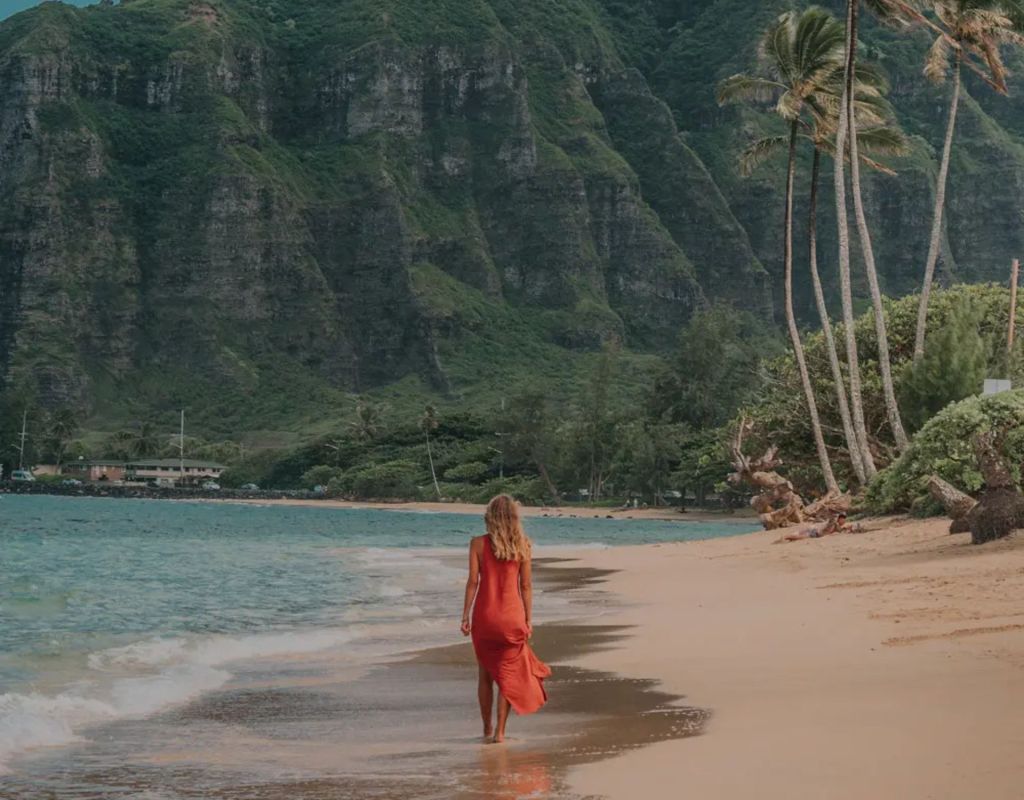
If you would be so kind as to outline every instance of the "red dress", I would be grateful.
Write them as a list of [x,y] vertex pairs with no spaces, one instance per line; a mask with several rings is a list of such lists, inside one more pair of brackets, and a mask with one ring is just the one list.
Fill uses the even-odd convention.
[[485,536],[478,591],[472,615],[472,641],[478,661],[497,683],[501,693],[509,702],[516,713],[521,715],[535,712],[546,702],[547,696],[542,681],[551,675],[551,669],[538,659],[529,646],[524,606],[520,589],[520,562],[515,560],[501,561],[494,555],[490,538]]

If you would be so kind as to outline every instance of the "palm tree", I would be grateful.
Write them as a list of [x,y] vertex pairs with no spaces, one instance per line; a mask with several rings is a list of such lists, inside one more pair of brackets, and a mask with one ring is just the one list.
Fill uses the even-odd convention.
[[[805,136],[813,146],[808,222],[809,260],[815,300],[821,322],[826,351],[830,364],[843,431],[855,476],[861,484],[867,483],[863,458],[852,420],[844,378],[825,299],[817,261],[817,213],[821,158],[822,154],[835,157],[835,137],[838,124],[839,97],[842,93],[842,72],[841,68],[808,102],[814,111]],[[886,86],[884,78],[872,69],[860,69],[856,102],[862,111],[861,119],[871,119],[873,126],[858,130],[858,140],[866,152],[896,154],[905,151],[905,139],[899,130],[885,121],[892,112],[881,96]],[[741,156],[741,169],[746,175],[771,153],[786,143],[784,137],[766,137],[751,144]],[[862,153],[861,160],[870,167],[891,174],[896,173]]]
[[77,414],[71,409],[65,408],[57,410],[50,415],[47,433],[55,459],[55,464],[59,468],[63,462],[64,455],[68,447],[78,430],[79,425]]
[[[822,325],[822,329],[836,392],[841,421],[855,475],[862,485],[868,481],[865,460],[854,425],[834,334],[826,303],[817,261],[817,210],[821,155],[825,152],[835,156],[834,142],[819,134],[816,138],[812,165],[808,228],[810,269],[816,305]],[[883,125],[858,131],[857,136],[860,145],[871,151],[895,154],[905,149],[905,140],[898,130]],[[879,170],[885,172],[891,171],[861,154],[861,160]]]
[[[856,51],[859,5],[856,1],[849,3],[848,17],[845,98],[845,108],[847,115],[847,138],[850,151],[850,177],[855,216],[865,269],[871,297],[877,342],[879,367],[887,416],[898,450],[903,451],[909,442],[903,426],[895,393],[883,302],[879,284],[871,237],[864,210],[860,179],[860,170],[857,135],[857,120],[855,104],[851,102],[852,93],[851,89],[857,78]],[[852,337],[852,331],[847,333],[848,339]]]
[[720,84],[718,94],[719,104],[738,100],[776,97],[776,111],[788,124],[788,158],[785,197],[784,231],[785,307],[787,326],[803,388],[818,456],[827,489],[836,493],[838,489],[825,443],[816,401],[793,308],[793,194],[797,145],[802,116],[816,92],[834,76],[841,63],[843,29],[833,17],[816,6],[799,13],[786,12],[766,30],[761,49],[761,60],[767,76],[734,75]]
[[[870,237],[864,213],[860,190],[858,149],[856,139],[849,134],[857,129],[856,104],[851,101],[857,70],[856,62],[857,36],[860,0],[847,0],[843,88],[836,139],[836,151],[845,156],[835,160],[834,180],[839,257],[840,287],[849,378],[851,416],[867,479],[873,478],[877,471],[870,448],[863,408],[862,384],[854,323],[850,261],[850,247],[846,197],[845,154],[850,147],[851,182],[859,234],[873,303],[881,373],[887,413],[898,447],[905,447],[906,440],[896,403],[888,349],[888,340]],[[912,0],[865,0],[876,13],[890,21],[902,21],[905,15],[915,11]]]
[[[1020,45],[1024,39],[1017,31],[1010,13],[1021,11],[1005,0],[931,0],[930,5],[937,21],[928,25],[936,35],[925,60],[924,75],[935,84],[942,84],[951,71],[952,78],[948,119],[936,188],[932,227],[919,306],[914,349],[914,361],[919,361],[924,355],[928,308],[940,246],[947,179],[961,90],[961,71],[965,64],[1000,94],[1007,94],[1007,70],[1000,55],[1000,46],[1007,43]],[[982,68],[970,60],[972,54],[985,63]],[[913,21],[931,21],[918,14]]]
[[348,424],[355,438],[359,441],[365,442],[374,439],[380,431],[381,423],[382,407],[361,396],[357,401],[355,419]]
[[432,455],[430,434],[439,427],[439,422],[436,410],[433,405],[427,405],[420,422],[420,426],[425,435],[428,459],[433,482],[436,494],[439,500],[441,499],[441,493],[438,482]]

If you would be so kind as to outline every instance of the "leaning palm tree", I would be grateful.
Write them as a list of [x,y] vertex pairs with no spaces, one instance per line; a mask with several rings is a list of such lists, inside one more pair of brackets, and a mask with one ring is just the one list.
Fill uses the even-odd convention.
[[[961,72],[965,64],[1000,94],[1007,94],[1007,72],[999,48],[1005,44],[1023,44],[1024,38],[1017,30],[1012,14],[1021,12],[1017,4],[1001,0],[933,0],[928,3],[935,18],[934,23],[922,16],[913,21],[932,22],[929,26],[935,37],[926,57],[924,73],[928,79],[937,84],[944,83],[948,74],[952,74],[948,119],[936,187],[932,227],[919,306],[914,349],[914,361],[919,361],[924,355],[928,308],[941,241],[946,187],[961,89]],[[984,66],[977,65],[970,59],[973,55],[982,61]]]
[[850,87],[856,83],[856,54],[858,7],[856,3],[852,7],[849,23],[851,30],[847,43],[850,48],[847,58],[848,71],[846,89],[847,93],[848,135],[850,154],[850,169],[851,191],[859,240],[871,297],[877,342],[879,368],[887,416],[898,451],[902,451],[908,446],[908,439],[903,426],[894,388],[884,306],[877,273],[872,241],[864,209],[860,178],[860,168],[858,148],[856,106],[851,102],[852,94]]
[[435,407],[431,405],[427,405],[421,418],[420,422],[420,426],[424,433],[426,442],[427,455],[434,487],[437,496],[440,501],[442,496],[436,474],[434,462],[432,456],[432,452],[430,434],[439,427],[439,421]]
[[824,439],[816,401],[793,308],[793,197],[797,146],[803,115],[812,112],[811,98],[835,74],[842,62],[843,29],[831,15],[816,6],[801,13],[787,12],[769,27],[763,38],[760,54],[764,75],[734,75],[721,83],[718,92],[719,104],[746,99],[776,98],[775,111],[788,125],[784,229],[784,289],[787,326],[803,388],[816,448],[826,486],[830,492],[839,491]]
[[[844,377],[825,298],[817,261],[817,211],[822,154],[835,158],[835,142],[843,75],[841,67],[808,101],[813,111],[805,135],[813,146],[808,219],[808,243],[809,261],[816,306],[821,322],[826,352],[830,365],[842,427],[853,471],[859,483],[865,484],[867,479],[864,458],[853,424]],[[859,73],[855,100],[862,120],[871,122],[871,126],[859,129],[857,135],[862,148],[860,159],[868,166],[888,174],[895,174],[891,169],[869,157],[866,153],[895,155],[906,151],[905,139],[901,131],[888,121],[892,111],[881,96],[887,84],[880,72],[862,67]],[[763,138],[751,144],[741,156],[741,170],[748,175],[761,161],[786,144],[783,136]]]
[[[898,449],[905,449],[907,441],[895,396],[884,311],[871,239],[863,207],[860,180],[858,144],[856,136],[850,134],[858,129],[856,104],[852,102],[857,71],[857,48],[860,0],[847,0],[843,91],[836,140],[836,151],[845,155],[849,146],[851,186],[858,232],[872,301],[884,398],[887,415]],[[867,478],[872,478],[877,470],[870,450],[863,409],[862,385],[855,332],[850,263],[850,249],[846,199],[845,158],[836,158],[834,176],[839,252],[840,285],[850,384],[850,402],[854,428],[860,445]],[[903,7],[913,10],[915,0],[865,0],[877,13],[888,19],[902,20]]]

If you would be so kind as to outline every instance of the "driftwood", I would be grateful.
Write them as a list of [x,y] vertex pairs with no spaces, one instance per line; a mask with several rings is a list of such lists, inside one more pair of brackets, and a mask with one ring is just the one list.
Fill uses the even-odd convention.
[[970,528],[966,518],[968,514],[977,504],[977,500],[957,489],[949,483],[936,475],[931,475],[927,483],[929,493],[933,500],[942,505],[952,522],[950,530],[951,534],[969,532]]
[[743,453],[743,438],[753,425],[752,421],[744,419],[740,423],[731,445],[734,472],[727,478],[734,485],[746,484],[758,491],[749,502],[758,513],[760,520],[766,531],[800,524],[807,521],[824,521],[837,513],[849,511],[850,496],[830,494],[807,506],[790,482],[775,470],[783,464],[776,446],[771,446],[759,457],[753,458]]
[[990,433],[976,434],[972,442],[979,468],[985,481],[985,489],[978,502],[965,517],[972,536],[972,543],[979,544],[1003,537],[1024,526],[1024,497],[1017,488],[1011,472],[1002,455],[995,435]]

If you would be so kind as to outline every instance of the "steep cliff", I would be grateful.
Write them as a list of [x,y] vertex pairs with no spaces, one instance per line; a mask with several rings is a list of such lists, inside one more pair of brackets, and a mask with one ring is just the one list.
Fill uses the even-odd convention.
[[[765,123],[761,116],[715,105],[715,82],[753,64],[759,32],[790,0],[750,4],[741,0],[348,0],[126,0],[79,9],[51,1],[0,23],[0,390],[26,391],[46,407],[72,406],[117,420],[185,404],[232,431],[301,417],[345,394],[385,388],[466,399],[534,373],[558,374],[611,340],[635,354],[663,352],[695,309],[719,298],[772,319],[781,269],[781,166],[770,165],[746,181],[737,175],[734,155]],[[1024,108],[969,81],[951,174],[948,235],[939,273],[945,281],[997,279],[1023,243],[1014,191],[1024,180],[1024,144],[1013,130]],[[924,45],[868,24],[872,54],[893,76],[893,100],[914,147],[895,164],[900,176],[866,175],[867,198],[885,290],[898,295],[917,288],[930,223],[936,152],[945,118],[945,93],[919,75]],[[820,253],[826,281],[833,281],[835,249],[830,191],[822,208]],[[810,154],[802,152],[797,214],[802,219]],[[813,320],[807,280],[796,287],[802,315]]]
[[[447,363],[514,320],[553,357],[619,340],[638,350],[664,348],[694,309],[719,295],[737,300],[746,274],[765,313],[771,305],[762,269],[698,157],[681,142],[670,115],[638,74],[628,72],[596,17],[561,15],[539,3],[533,17],[515,3],[354,3],[228,0],[138,0],[78,10],[51,2],[0,24],[0,381],[33,389],[44,406],[84,406],[124,395],[161,406],[204,388],[208,403],[260,393],[271,373],[295,373],[297,381],[359,392],[413,375],[442,393],[456,389]],[[624,158],[615,141],[646,116],[672,171],[659,176],[627,140]],[[671,183],[695,204],[692,215],[674,209]],[[727,253],[710,258],[715,237],[736,239]],[[455,383],[472,384],[473,364],[461,364]],[[497,366],[481,352],[479,372]]]

